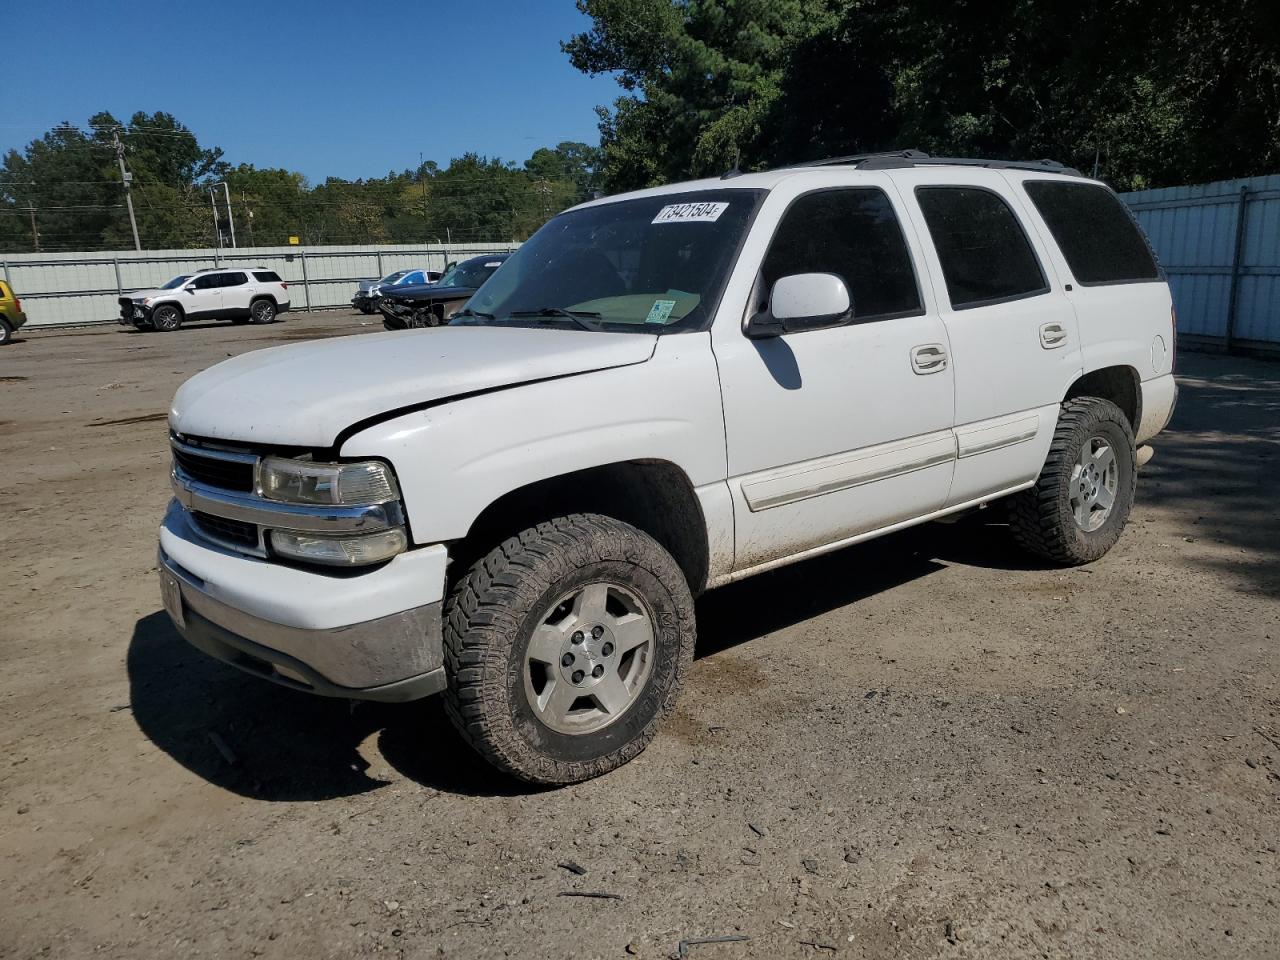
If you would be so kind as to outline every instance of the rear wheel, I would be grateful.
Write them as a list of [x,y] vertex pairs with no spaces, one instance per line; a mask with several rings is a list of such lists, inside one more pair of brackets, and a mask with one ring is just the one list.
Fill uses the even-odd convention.
[[619,520],[579,513],[549,521],[508,539],[475,564],[450,592],[444,629],[445,659],[450,679],[446,702],[451,719],[471,746],[496,767],[529,782],[565,785],[598,776],[629,761],[644,749],[673,705],[692,660],[695,635],[693,602],[682,572],[671,556],[651,537]]
[[151,319],[151,325],[156,330],[164,332],[176,331],[182,324],[182,314],[176,307],[169,305],[161,305],[152,312]]
[[258,324],[268,324],[274,321],[276,317],[276,306],[274,302],[268,299],[259,299],[254,301],[250,306],[250,312],[251,322]]
[[1064,402],[1046,463],[1035,486],[1010,498],[1010,525],[1019,545],[1038,557],[1063,565],[1078,565],[1099,559],[1119,540],[1131,509],[1136,489],[1136,453],[1133,432],[1126,417],[1115,404],[1103,399],[1084,397]]
[[8,344],[12,339],[14,334],[14,329],[5,318],[0,317],[0,345]]

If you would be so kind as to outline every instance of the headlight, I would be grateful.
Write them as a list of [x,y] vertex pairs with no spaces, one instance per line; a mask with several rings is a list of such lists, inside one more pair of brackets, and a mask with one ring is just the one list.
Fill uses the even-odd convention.
[[278,554],[307,562],[340,566],[360,566],[374,564],[391,558],[407,549],[407,536],[401,527],[375,533],[345,537],[337,537],[279,530],[271,531],[269,535],[272,548]]
[[388,502],[399,499],[399,490],[391,470],[385,464],[376,461],[345,463],[321,463],[272,457],[261,460],[258,470],[258,493],[265,498],[282,502],[323,505],[368,505]]

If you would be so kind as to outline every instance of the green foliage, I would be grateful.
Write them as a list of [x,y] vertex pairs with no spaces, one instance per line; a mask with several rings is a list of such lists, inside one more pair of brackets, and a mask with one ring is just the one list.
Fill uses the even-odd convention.
[[573,64],[587,73],[615,73],[625,93],[601,118],[601,174],[613,191],[716,172],[735,166],[747,169],[870,150],[915,147],[941,154],[1031,159],[1049,156],[1092,172],[1096,158],[1101,175],[1123,190],[1273,172],[1280,166],[1280,4],[1258,0],[1213,5],[1196,0],[1084,0],[1069,5],[1020,0],[577,0],[593,27],[563,44]]
[[315,186],[294,171],[227,165],[220,149],[201,146],[194,135],[171,115],[136,113],[126,125],[103,112],[90,119],[87,131],[65,123],[19,151],[9,151],[0,165],[0,251],[34,250],[31,220],[34,207],[40,250],[131,249],[133,243],[113,140],[118,133],[133,180],[132,193],[140,238],[147,250],[215,246],[213,201],[225,221],[224,181],[230,194],[238,244],[242,246],[286,245],[291,235],[308,244],[349,244],[459,242],[523,239],[555,213],[590,196],[597,187],[598,152],[587,144],[568,142],[537,150],[522,167],[469,153],[442,168],[430,161],[415,171],[390,172],[386,177],[355,181],[330,178]]

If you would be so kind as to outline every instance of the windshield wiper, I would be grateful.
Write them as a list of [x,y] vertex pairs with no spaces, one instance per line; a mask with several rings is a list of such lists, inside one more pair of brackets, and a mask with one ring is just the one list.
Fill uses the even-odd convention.
[[473,310],[469,308],[464,308],[451,315],[450,319],[461,317],[474,317],[479,319],[492,321],[496,317],[492,314]]
[[583,329],[594,332],[600,332],[603,328],[596,322],[603,318],[600,312],[586,311],[573,311],[558,307],[544,307],[536,310],[516,311],[508,315],[513,318],[534,317],[547,319],[564,318],[571,320]]

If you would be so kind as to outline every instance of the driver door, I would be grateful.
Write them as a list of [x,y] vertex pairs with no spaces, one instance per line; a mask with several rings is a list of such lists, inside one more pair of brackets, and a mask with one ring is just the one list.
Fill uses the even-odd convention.
[[853,186],[834,175],[831,187],[788,196],[775,188],[757,222],[770,223],[769,209],[786,208],[759,262],[747,315],[768,306],[770,289],[780,277],[804,273],[831,273],[843,278],[852,300],[853,320],[840,326],[750,340],[738,325],[718,323],[712,337],[721,379],[730,488],[733,497],[736,535],[735,570],[742,571],[940,510],[947,497],[955,462],[953,378],[946,329],[939,318],[916,238],[891,184],[863,176]]

